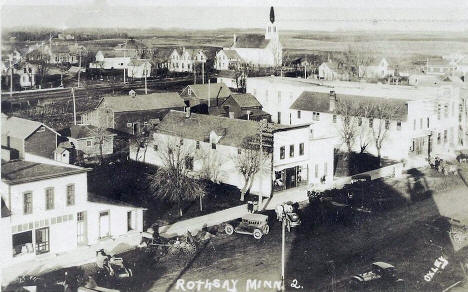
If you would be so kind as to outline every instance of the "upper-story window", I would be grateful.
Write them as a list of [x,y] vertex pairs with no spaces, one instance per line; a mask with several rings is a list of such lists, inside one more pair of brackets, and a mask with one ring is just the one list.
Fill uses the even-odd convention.
[[300,119],[301,119],[301,112],[299,109],[297,112],[297,118]]
[[54,188],[52,187],[46,189],[46,210],[49,210],[54,209]]
[[430,119],[431,118],[427,117],[427,128],[430,128]]
[[87,140],[86,143],[86,145],[87,147],[91,147],[92,145],[92,144],[91,140]]
[[280,159],[284,159],[285,157],[285,146],[281,146],[280,149]]
[[320,121],[320,113],[316,112],[313,112],[313,120],[318,121]]
[[196,141],[196,149],[200,149],[200,141]]
[[75,186],[74,184],[71,184],[67,185],[67,195],[66,193],[67,199],[66,197],[67,202],[67,206],[70,206],[75,205]]
[[401,121],[397,121],[397,125],[396,123],[397,127],[396,127],[398,131],[401,130],[402,122]]
[[444,107],[444,118],[448,118],[449,113],[449,109],[448,104],[445,104]]
[[299,146],[299,154],[300,156],[304,155],[304,143],[300,143]]
[[336,123],[337,121],[337,115],[334,114],[332,118],[333,118],[333,123]]
[[30,191],[23,193],[23,211],[25,215],[28,214],[32,214],[33,211],[32,206],[32,192]]
[[440,120],[441,116],[441,106],[439,103],[437,106],[437,119]]
[[294,145],[290,145],[289,150],[289,155],[290,157],[294,157]]
[[216,149],[216,144],[215,143],[211,143],[211,147],[212,149]]

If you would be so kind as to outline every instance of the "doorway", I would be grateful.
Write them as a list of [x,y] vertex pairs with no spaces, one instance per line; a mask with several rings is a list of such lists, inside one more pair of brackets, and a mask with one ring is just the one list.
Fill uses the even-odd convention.
[[109,211],[104,211],[99,213],[99,238],[103,238],[110,237],[110,220]]
[[83,245],[87,245],[87,236],[86,211],[82,211],[77,213],[77,243],[79,246]]
[[36,229],[35,233],[36,239],[36,254],[41,254],[49,252],[49,227],[43,227],[45,228]]
[[297,183],[297,167],[292,167],[294,168],[288,168],[285,170],[286,174],[286,189],[296,187]]

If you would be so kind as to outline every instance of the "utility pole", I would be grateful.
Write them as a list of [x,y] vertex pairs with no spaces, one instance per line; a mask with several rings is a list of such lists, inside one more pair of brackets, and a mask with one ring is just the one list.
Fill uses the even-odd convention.
[[13,57],[11,53],[9,56],[9,61],[10,77],[10,97],[12,97],[13,89],[13,72],[12,61],[12,57]]
[[78,75],[77,86],[79,89],[80,85],[80,81],[81,65],[81,47],[79,50],[79,68]]
[[210,88],[210,80],[208,80],[208,109],[210,106],[211,95]]
[[282,263],[281,282],[281,291],[285,291],[285,228],[286,220],[284,212],[284,208],[283,210],[282,229],[282,256],[281,254],[282,259]]
[[204,62],[202,62],[202,84],[204,84]]
[[77,123],[76,116],[76,105],[75,94],[74,87],[71,88],[71,89],[73,101],[73,107],[74,121],[74,125],[78,124]]
[[195,68],[196,63],[194,62],[192,66],[193,71],[194,75],[194,84],[196,84],[196,66]]
[[144,70],[144,74],[145,90],[145,95],[149,94],[148,93],[147,88],[147,63],[145,62]]

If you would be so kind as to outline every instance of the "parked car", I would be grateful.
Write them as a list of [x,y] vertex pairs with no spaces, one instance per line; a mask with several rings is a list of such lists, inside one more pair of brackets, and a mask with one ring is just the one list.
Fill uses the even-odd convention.
[[368,174],[358,174],[360,175],[355,175],[351,177],[351,184],[353,184],[359,182],[370,182],[371,180],[371,176]]
[[356,290],[368,289],[372,287],[376,287],[378,289],[387,289],[391,287],[398,288],[403,288],[404,284],[404,280],[397,277],[395,268],[393,265],[383,262],[374,262],[371,266],[371,271],[366,272],[356,275],[352,276],[349,282],[350,288]]
[[234,222],[226,223],[224,229],[227,235],[232,235],[235,231],[235,233],[252,235],[256,239],[261,239],[263,235],[269,234],[268,216],[261,214],[247,214],[241,218],[240,223]]

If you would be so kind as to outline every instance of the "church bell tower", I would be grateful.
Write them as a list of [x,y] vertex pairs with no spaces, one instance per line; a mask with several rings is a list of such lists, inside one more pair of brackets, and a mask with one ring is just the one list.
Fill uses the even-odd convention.
[[277,27],[275,23],[275,18],[274,9],[272,6],[270,9],[269,21],[268,21],[265,35],[265,39],[269,40],[272,39],[278,39],[278,31]]

